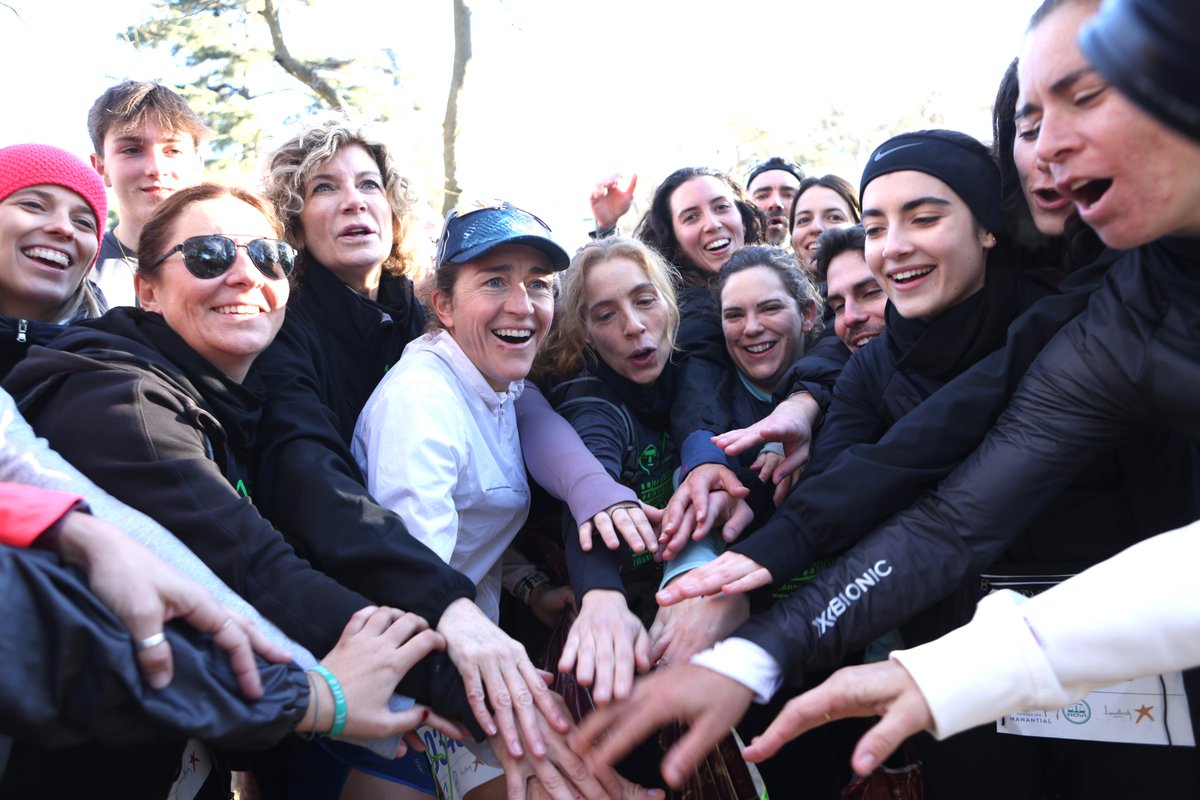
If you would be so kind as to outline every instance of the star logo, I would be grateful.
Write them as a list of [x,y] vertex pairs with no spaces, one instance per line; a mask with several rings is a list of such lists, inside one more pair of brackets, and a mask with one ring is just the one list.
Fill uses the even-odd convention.
[[1137,724],[1144,718],[1148,718],[1151,722],[1155,721],[1153,717],[1150,713],[1154,706],[1146,706],[1144,703],[1141,707],[1133,710],[1138,711],[1138,716],[1134,723]]

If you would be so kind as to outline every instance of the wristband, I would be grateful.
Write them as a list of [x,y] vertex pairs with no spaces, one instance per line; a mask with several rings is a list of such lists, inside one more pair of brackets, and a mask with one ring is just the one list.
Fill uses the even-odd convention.
[[542,584],[549,582],[549,578],[540,572],[533,572],[524,578],[513,588],[512,593],[515,598],[528,606],[533,589]]
[[333,722],[328,735],[334,738],[339,737],[344,730],[348,715],[345,695],[340,683],[334,674],[324,666],[319,664],[311,670],[321,676],[329,687],[335,703]]

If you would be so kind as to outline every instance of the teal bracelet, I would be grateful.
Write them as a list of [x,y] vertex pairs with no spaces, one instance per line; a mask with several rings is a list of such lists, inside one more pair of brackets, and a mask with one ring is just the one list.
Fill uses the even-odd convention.
[[334,719],[328,735],[335,738],[341,735],[345,727],[348,715],[345,695],[340,683],[334,674],[327,668],[319,664],[311,670],[321,676],[328,685],[334,700]]

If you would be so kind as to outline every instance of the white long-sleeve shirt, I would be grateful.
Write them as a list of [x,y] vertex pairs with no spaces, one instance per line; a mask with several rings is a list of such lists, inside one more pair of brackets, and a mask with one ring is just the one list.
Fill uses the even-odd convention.
[[983,599],[972,622],[931,643],[890,654],[910,672],[929,704],[935,724],[934,733],[940,739],[1019,710],[1062,708],[1093,690],[1126,680],[1200,665],[1200,582],[1193,573],[1200,558],[1200,521],[1183,528],[1148,539],[1029,600],[1011,591],[996,592]]
[[372,394],[358,419],[351,448],[367,480],[367,489],[376,500],[401,515],[411,532],[452,566],[476,582],[478,607],[494,621],[498,621],[502,554],[527,518],[530,496],[513,405],[523,388],[523,382],[513,382],[506,393],[495,392],[447,331],[442,330],[414,339]]

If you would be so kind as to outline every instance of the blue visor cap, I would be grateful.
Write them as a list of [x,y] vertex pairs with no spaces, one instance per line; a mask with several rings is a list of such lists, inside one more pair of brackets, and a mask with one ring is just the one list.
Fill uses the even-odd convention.
[[538,217],[507,202],[502,202],[492,206],[450,213],[444,225],[437,258],[437,266],[447,263],[461,264],[479,257],[495,247],[505,244],[520,244],[538,249],[547,255],[554,270],[562,270],[569,266],[570,258],[566,251],[552,239],[549,227]]

